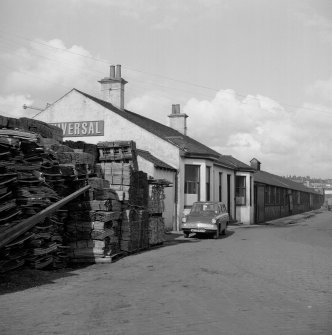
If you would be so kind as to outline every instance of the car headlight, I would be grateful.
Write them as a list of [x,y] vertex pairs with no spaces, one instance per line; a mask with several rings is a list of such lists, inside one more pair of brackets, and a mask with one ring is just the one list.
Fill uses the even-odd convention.
[[212,219],[211,222],[212,224],[216,224],[217,220],[216,219]]

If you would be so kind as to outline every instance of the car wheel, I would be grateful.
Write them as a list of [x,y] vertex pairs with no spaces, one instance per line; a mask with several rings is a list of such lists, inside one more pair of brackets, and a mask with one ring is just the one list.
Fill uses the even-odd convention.
[[188,238],[189,237],[189,233],[184,232],[184,238]]
[[213,237],[214,239],[218,239],[219,237],[220,228],[218,225],[217,230],[214,234]]
[[222,230],[221,235],[226,235],[226,227]]

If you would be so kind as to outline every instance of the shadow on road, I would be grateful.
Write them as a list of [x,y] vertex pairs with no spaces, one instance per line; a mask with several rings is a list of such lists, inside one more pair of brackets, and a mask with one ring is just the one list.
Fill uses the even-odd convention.
[[78,274],[72,273],[77,267],[66,268],[62,269],[54,270],[38,270],[25,267],[14,270],[1,274],[0,275],[0,295],[11,293],[24,290],[42,285],[54,283],[55,280],[64,277],[76,276]]
[[[0,274],[0,295],[22,291],[31,288],[54,283],[57,279],[65,277],[78,276],[79,274],[74,272],[75,270],[84,268],[92,265],[92,263],[71,265],[71,267],[55,270],[38,270],[25,267]],[[169,233],[165,234],[165,242],[159,245],[152,246],[148,249],[135,253],[135,254],[139,253],[152,252],[157,249],[174,246],[179,244],[198,243],[204,240],[219,241],[233,235],[234,231],[228,230],[224,236],[221,235],[218,240],[214,240],[211,236],[203,235],[191,234],[189,238],[184,238],[183,234],[175,233]],[[130,256],[129,254],[125,256]]]

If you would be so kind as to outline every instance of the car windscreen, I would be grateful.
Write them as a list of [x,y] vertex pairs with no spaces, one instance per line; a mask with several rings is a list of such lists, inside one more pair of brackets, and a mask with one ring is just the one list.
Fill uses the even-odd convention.
[[201,204],[195,203],[192,208],[190,214],[197,215],[208,215],[217,214],[219,211],[218,205],[216,204]]

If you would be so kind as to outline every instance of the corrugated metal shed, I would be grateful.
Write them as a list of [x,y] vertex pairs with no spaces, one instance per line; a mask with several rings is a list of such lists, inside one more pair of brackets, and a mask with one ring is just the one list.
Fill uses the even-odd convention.
[[276,186],[293,190],[316,194],[319,193],[314,190],[316,189],[309,188],[304,185],[300,183],[297,183],[286,178],[282,177],[263,171],[255,171],[254,176],[254,182],[260,183],[268,185]]

